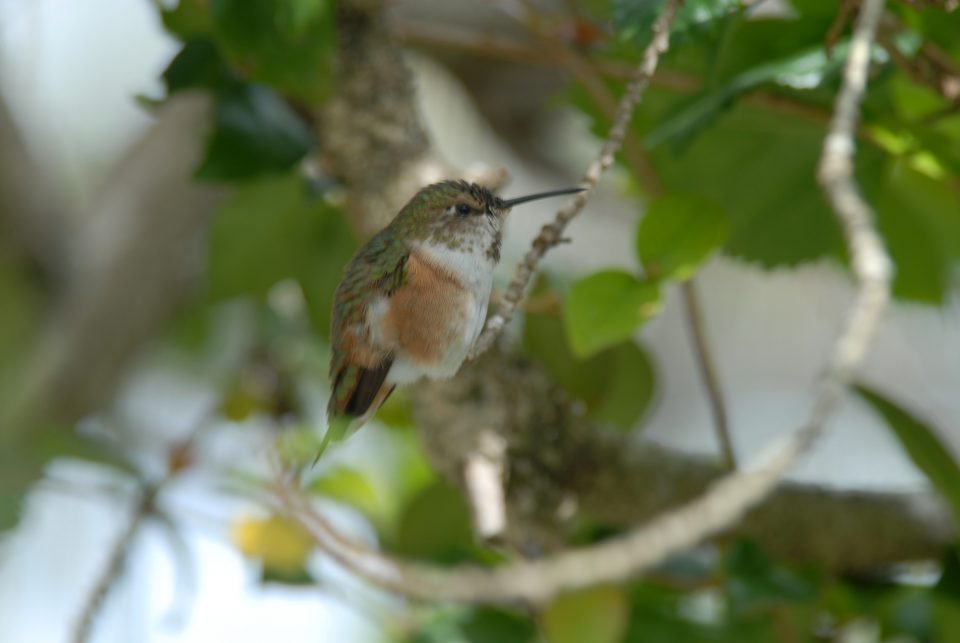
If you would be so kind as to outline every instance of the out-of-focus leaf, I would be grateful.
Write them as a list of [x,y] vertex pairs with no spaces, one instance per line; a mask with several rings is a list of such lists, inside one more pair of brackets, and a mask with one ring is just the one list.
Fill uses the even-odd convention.
[[18,262],[8,256],[0,246],[0,301],[3,309],[0,315],[0,401],[5,389],[19,386],[21,377],[15,372],[23,368],[20,357],[29,344],[29,340],[40,326],[42,307],[42,293],[39,282],[34,284]]
[[377,522],[383,519],[383,504],[378,494],[367,478],[359,471],[344,466],[340,466],[312,481],[310,488],[311,492],[327,497],[351,506],[359,510],[369,518]]
[[627,341],[602,353],[597,357],[609,359],[612,369],[602,396],[598,404],[589,410],[589,416],[597,421],[627,430],[633,429],[652,401],[656,388],[656,378],[653,365],[645,351],[632,341]]
[[[845,251],[842,234],[815,180],[816,166],[821,152],[824,130],[821,124],[739,104],[725,114],[680,151],[663,146],[652,151],[651,157],[660,174],[665,192],[694,192],[721,204],[729,216],[730,231],[724,250],[726,254],[767,268],[796,265],[826,256],[841,257]],[[673,93],[648,91],[633,124],[636,136],[644,136],[675,109]],[[863,186],[874,188],[879,184],[885,155],[870,146],[862,146],[858,151],[858,176]],[[594,131],[604,137],[609,123],[583,93],[574,91],[570,100],[593,119]]]
[[936,489],[945,497],[952,507],[954,516],[960,519],[960,470],[955,460],[941,442],[934,429],[911,413],[880,393],[861,384],[854,389],[861,398],[865,401],[881,416],[897,438],[912,461],[927,477]]
[[934,597],[934,613],[933,620],[935,635],[933,640],[940,641],[953,641],[960,640],[960,601],[953,597],[935,596]]
[[469,554],[473,544],[469,512],[460,495],[445,482],[436,481],[413,498],[401,515],[394,547],[398,554],[442,562],[453,562],[462,560]]
[[951,273],[960,257],[960,203],[956,194],[945,183],[923,175],[902,162],[891,163],[881,187],[873,200],[877,214],[878,224],[896,267],[893,286],[894,293],[897,297],[935,304],[941,303],[949,289]]
[[268,173],[276,173],[290,168],[305,155],[313,144],[313,136],[310,127],[273,88],[244,80],[243,76],[224,61],[220,47],[212,37],[193,38],[187,41],[165,70],[163,76],[169,94],[186,89],[204,88],[212,92],[215,102],[215,117],[205,156],[196,172],[201,179],[234,181]]
[[843,42],[835,47],[831,57],[827,56],[821,45],[802,51],[783,59],[765,63],[743,72],[702,94],[661,124],[645,138],[645,143],[650,148],[667,142],[682,145],[690,141],[694,135],[710,124],[720,113],[731,105],[740,95],[763,84],[767,84],[794,89],[811,89],[817,87],[828,77],[837,73],[845,60],[848,44]]
[[587,359],[578,358],[570,350],[563,324],[558,316],[541,314],[527,313],[524,318],[523,343],[524,349],[542,363],[557,384],[590,407],[595,407],[602,400],[608,376],[611,371],[609,360],[602,355]]
[[637,235],[637,251],[648,277],[655,280],[664,279],[685,280],[693,276],[701,264],[710,254],[724,243],[728,231],[727,216],[721,207],[711,200],[694,194],[675,194],[664,195],[652,202],[639,223]]
[[618,643],[626,631],[629,613],[629,601],[622,588],[611,586],[601,586],[562,595],[557,598],[545,608],[541,615],[541,624],[543,633],[548,643],[581,643],[587,641],[594,643]]
[[528,643],[532,641],[536,632],[533,624],[529,619],[517,614],[503,610],[484,607],[475,609],[460,625],[460,630],[468,643]]
[[[651,40],[653,24],[660,15],[665,4],[664,0],[613,0],[611,11],[612,25],[621,39],[635,41],[638,46],[645,46]],[[742,3],[737,0],[686,0],[681,5],[671,26],[671,33],[673,38],[681,37],[685,34],[708,29],[724,18],[734,15],[743,9]]]
[[274,284],[283,279],[294,278],[301,282],[308,311],[319,332],[326,334],[329,324],[329,311],[334,287],[352,246],[339,213],[320,198],[310,195],[298,176],[284,176],[250,182],[239,189],[218,214],[211,231],[208,273],[209,294],[215,300],[247,295],[263,297]]
[[314,23],[325,18],[325,11],[331,10],[334,4],[334,0],[290,0],[285,12],[281,14],[281,23],[287,32],[296,37],[304,37]]
[[171,94],[185,89],[206,88],[214,90],[225,88],[238,81],[224,63],[214,43],[206,38],[187,41],[162,74],[167,90]]
[[302,571],[313,546],[312,540],[307,532],[298,524],[284,517],[274,515],[265,519],[257,519],[249,518],[240,520],[233,525],[231,531],[231,540],[244,555],[261,561],[265,568],[287,575]]
[[932,593],[915,588],[906,588],[896,590],[890,595],[884,598],[880,612],[882,627],[886,636],[907,635],[918,641],[930,641],[941,640],[934,638],[935,627],[934,618],[934,603]]
[[377,421],[387,425],[396,427],[401,426],[412,426],[414,423],[413,413],[411,401],[404,391],[398,388],[390,396],[377,412],[376,417]]
[[214,26],[210,13],[207,0],[178,0],[174,8],[161,10],[160,14],[165,29],[183,40],[209,36],[213,32]]
[[332,79],[332,60],[336,49],[335,6],[333,0],[213,0],[211,7],[219,40],[229,60],[251,80],[265,83],[282,92],[313,102],[321,100],[329,89]]
[[[304,263],[304,269],[298,276],[303,290],[306,308],[314,331],[321,337],[328,338],[330,330],[333,297],[342,275],[344,267],[352,256],[356,248],[356,241],[345,219],[340,213],[328,206],[323,205],[324,213],[317,223],[317,228],[312,237],[311,250]],[[391,420],[389,414],[403,398],[395,393],[388,402],[389,407],[380,412],[382,420],[390,424],[398,424],[401,420],[400,416],[395,414]],[[396,403],[391,399],[397,397]]]
[[319,214],[309,200],[301,182],[294,176],[255,181],[244,186],[223,206],[212,226],[209,257],[208,278],[210,295],[216,300],[250,294],[262,297],[279,280],[299,276],[306,257],[313,249],[309,240],[315,228],[311,221]]
[[953,546],[944,556],[941,562],[941,576],[936,586],[937,591],[947,596],[960,600],[960,549]]
[[14,527],[18,523],[26,496],[31,486],[41,477],[45,461],[31,456],[28,452],[29,446],[25,446],[23,440],[18,439],[14,441],[6,440],[0,447],[0,536],[5,531]]
[[738,541],[731,548],[727,561],[727,596],[733,610],[738,613],[742,613],[764,607],[768,607],[786,601],[803,601],[813,599],[816,594],[816,588],[809,582],[784,569],[775,566],[767,557],[757,544],[749,541]]
[[264,87],[253,85],[237,85],[220,93],[217,100],[215,129],[207,147],[207,153],[196,174],[198,178],[210,180],[235,180],[253,177],[259,174],[284,171],[295,165],[309,150],[313,141],[311,132],[301,118],[276,94]]
[[[666,190],[674,191],[695,191],[721,204],[730,217],[730,232],[725,248],[726,253],[767,267],[793,265],[827,255],[841,256],[843,245],[839,229],[814,178],[822,143],[822,131],[819,126],[752,109],[738,108],[700,135],[681,154],[666,153],[656,156]],[[857,151],[862,180],[868,185],[876,185],[877,151],[865,148]]]
[[656,284],[642,281],[627,272],[615,270],[608,270],[593,274],[575,283],[572,288],[564,308],[564,319],[568,338],[574,354],[580,357],[587,357],[631,337],[643,323],[658,313],[661,305],[659,289]]
[[[540,361],[557,384],[585,404],[589,417],[599,422],[625,429],[632,429],[649,406],[656,390],[656,373],[650,358],[644,349],[631,340],[615,345],[585,359],[575,356],[569,347],[561,320],[555,315],[527,313],[524,320],[523,349]],[[541,281],[533,291],[540,292],[545,282]]]

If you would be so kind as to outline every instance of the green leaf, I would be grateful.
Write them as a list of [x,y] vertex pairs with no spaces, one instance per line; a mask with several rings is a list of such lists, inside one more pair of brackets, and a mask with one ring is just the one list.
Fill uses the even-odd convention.
[[208,143],[206,156],[195,174],[198,178],[209,180],[233,180],[249,178],[260,174],[281,172],[290,168],[306,155],[313,142],[311,131],[301,118],[276,94],[265,87],[254,85],[237,85],[219,93],[216,108],[216,122],[213,135]]
[[[822,128],[817,125],[750,108],[741,107],[729,113],[719,122],[704,132],[679,154],[665,151],[655,156],[655,161],[661,170],[664,186],[669,191],[694,191],[722,204],[729,217],[730,231],[724,249],[727,254],[768,267],[792,265],[829,255],[841,256],[843,249],[842,235],[814,177],[822,143]],[[868,184],[876,185],[881,157],[874,148],[858,149],[859,175]]]
[[588,359],[577,358],[570,350],[561,321],[556,316],[526,313],[523,334],[523,349],[542,363],[555,383],[585,404],[589,417],[601,423],[608,424],[627,430],[634,428],[652,400],[656,391],[656,376],[654,367],[646,351],[631,340],[601,351]]
[[[645,46],[651,40],[653,24],[662,12],[665,2],[661,0],[614,0],[611,9],[611,18],[615,30],[621,39],[635,41],[638,46]],[[737,14],[744,8],[741,0],[686,0],[681,5],[671,26],[671,35],[675,43],[678,37],[687,33],[708,30],[721,20]]]
[[211,134],[207,142],[205,155],[195,175],[201,179],[234,181],[287,170],[305,156],[315,142],[309,126],[278,94],[268,87],[246,82],[230,69],[222,58],[216,45],[210,39],[195,39],[187,42],[162,74],[169,94],[188,89],[208,89],[213,95],[215,103],[214,121]]
[[575,283],[572,288],[564,309],[564,319],[569,340],[575,356],[587,357],[631,337],[642,324],[658,313],[661,305],[659,289],[655,284],[642,281],[624,271],[608,270],[591,275]]
[[942,303],[949,289],[952,270],[960,256],[960,209],[956,195],[945,183],[923,175],[902,162],[890,162],[883,184],[872,201],[875,205],[878,225],[896,267],[893,284],[893,292],[897,297],[934,304]]
[[878,413],[893,432],[914,464],[924,473],[933,485],[951,505],[955,518],[960,519],[960,471],[955,460],[941,442],[935,431],[929,425],[881,394],[861,384],[855,387],[856,393]]
[[635,428],[638,421],[651,404],[656,388],[656,377],[653,365],[646,352],[633,342],[625,342],[600,354],[604,361],[611,363],[609,369],[610,375],[607,379],[602,398],[594,407],[589,409],[589,417],[599,422],[627,430]]
[[290,278],[301,282],[309,314],[317,332],[325,336],[328,331],[331,300],[342,268],[352,252],[353,243],[340,214],[321,198],[310,194],[299,177],[291,175],[259,180],[243,185],[223,207],[212,225],[207,275],[209,296],[215,300],[244,296],[263,297],[277,281]]
[[533,623],[522,615],[504,610],[485,607],[478,607],[473,610],[460,626],[460,630],[468,643],[528,643],[534,639],[535,629]]
[[339,466],[311,482],[310,487],[311,492],[333,499],[356,508],[369,518],[377,521],[383,517],[383,504],[379,496],[367,477],[357,470],[343,466]]
[[629,602],[625,593],[621,588],[612,586],[601,586],[562,595],[553,601],[541,614],[542,631],[547,643],[616,643],[621,640],[627,628],[629,612]]
[[186,42],[162,74],[169,95],[185,89],[204,88],[217,90],[239,82],[222,60],[215,44],[207,39],[195,39]]
[[787,602],[812,600],[816,595],[816,589],[813,584],[785,569],[775,566],[756,543],[746,540],[740,540],[731,547],[726,563],[727,581],[727,594],[733,610],[738,613],[745,613]]
[[645,140],[646,145],[651,148],[669,142],[679,145],[687,144],[694,135],[710,124],[724,110],[734,103],[737,97],[761,85],[768,84],[794,89],[810,89],[818,87],[826,78],[836,74],[845,60],[848,44],[842,43],[835,46],[832,57],[828,57],[819,42],[815,47],[803,50],[780,60],[765,63],[742,72],[698,96],[648,134]]
[[438,562],[453,562],[463,560],[472,551],[473,543],[469,512],[458,492],[445,482],[437,481],[419,492],[404,509],[399,522],[394,550],[401,555],[426,559]]
[[218,39],[228,59],[250,79],[267,84],[285,94],[292,95],[312,103],[323,99],[329,90],[333,79],[332,64],[336,48],[335,3],[331,0],[212,0],[212,14],[216,24]]
[[640,222],[637,234],[637,250],[648,277],[655,280],[666,279],[686,280],[693,276],[699,267],[713,251],[722,246],[728,233],[727,217],[722,208],[710,199],[694,194],[679,194],[673,193],[659,198],[650,205]]
[[214,28],[208,6],[208,0],[178,0],[176,8],[161,10],[160,15],[165,29],[183,40],[209,36]]

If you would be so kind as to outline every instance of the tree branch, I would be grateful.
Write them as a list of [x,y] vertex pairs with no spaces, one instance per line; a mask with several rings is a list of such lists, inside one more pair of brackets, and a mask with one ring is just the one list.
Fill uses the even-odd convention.
[[23,374],[20,404],[0,425],[0,432],[17,432],[23,427],[38,423],[37,413],[47,417],[53,414],[69,423],[106,401],[128,360],[190,294],[202,269],[202,254],[207,222],[226,192],[224,188],[192,182],[191,176],[202,152],[197,143],[207,126],[210,102],[198,94],[176,96],[160,109],[156,123],[132,150],[109,179],[70,246],[65,279],[27,371]]

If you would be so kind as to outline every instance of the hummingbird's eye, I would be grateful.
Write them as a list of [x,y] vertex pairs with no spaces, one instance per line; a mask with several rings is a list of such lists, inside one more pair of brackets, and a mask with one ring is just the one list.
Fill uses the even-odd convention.
[[472,212],[472,208],[468,204],[464,203],[460,203],[456,205],[456,213],[462,216],[467,216]]

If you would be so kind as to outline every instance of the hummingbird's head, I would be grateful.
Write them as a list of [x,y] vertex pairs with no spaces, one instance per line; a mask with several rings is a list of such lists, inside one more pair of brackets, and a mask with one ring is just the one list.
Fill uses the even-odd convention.
[[441,243],[455,250],[471,251],[482,248],[494,261],[498,261],[503,217],[516,205],[547,197],[580,192],[584,188],[571,188],[540,193],[512,199],[502,199],[483,186],[461,180],[436,183],[422,188],[401,211],[394,222],[411,230],[411,239],[428,240],[432,243]]

